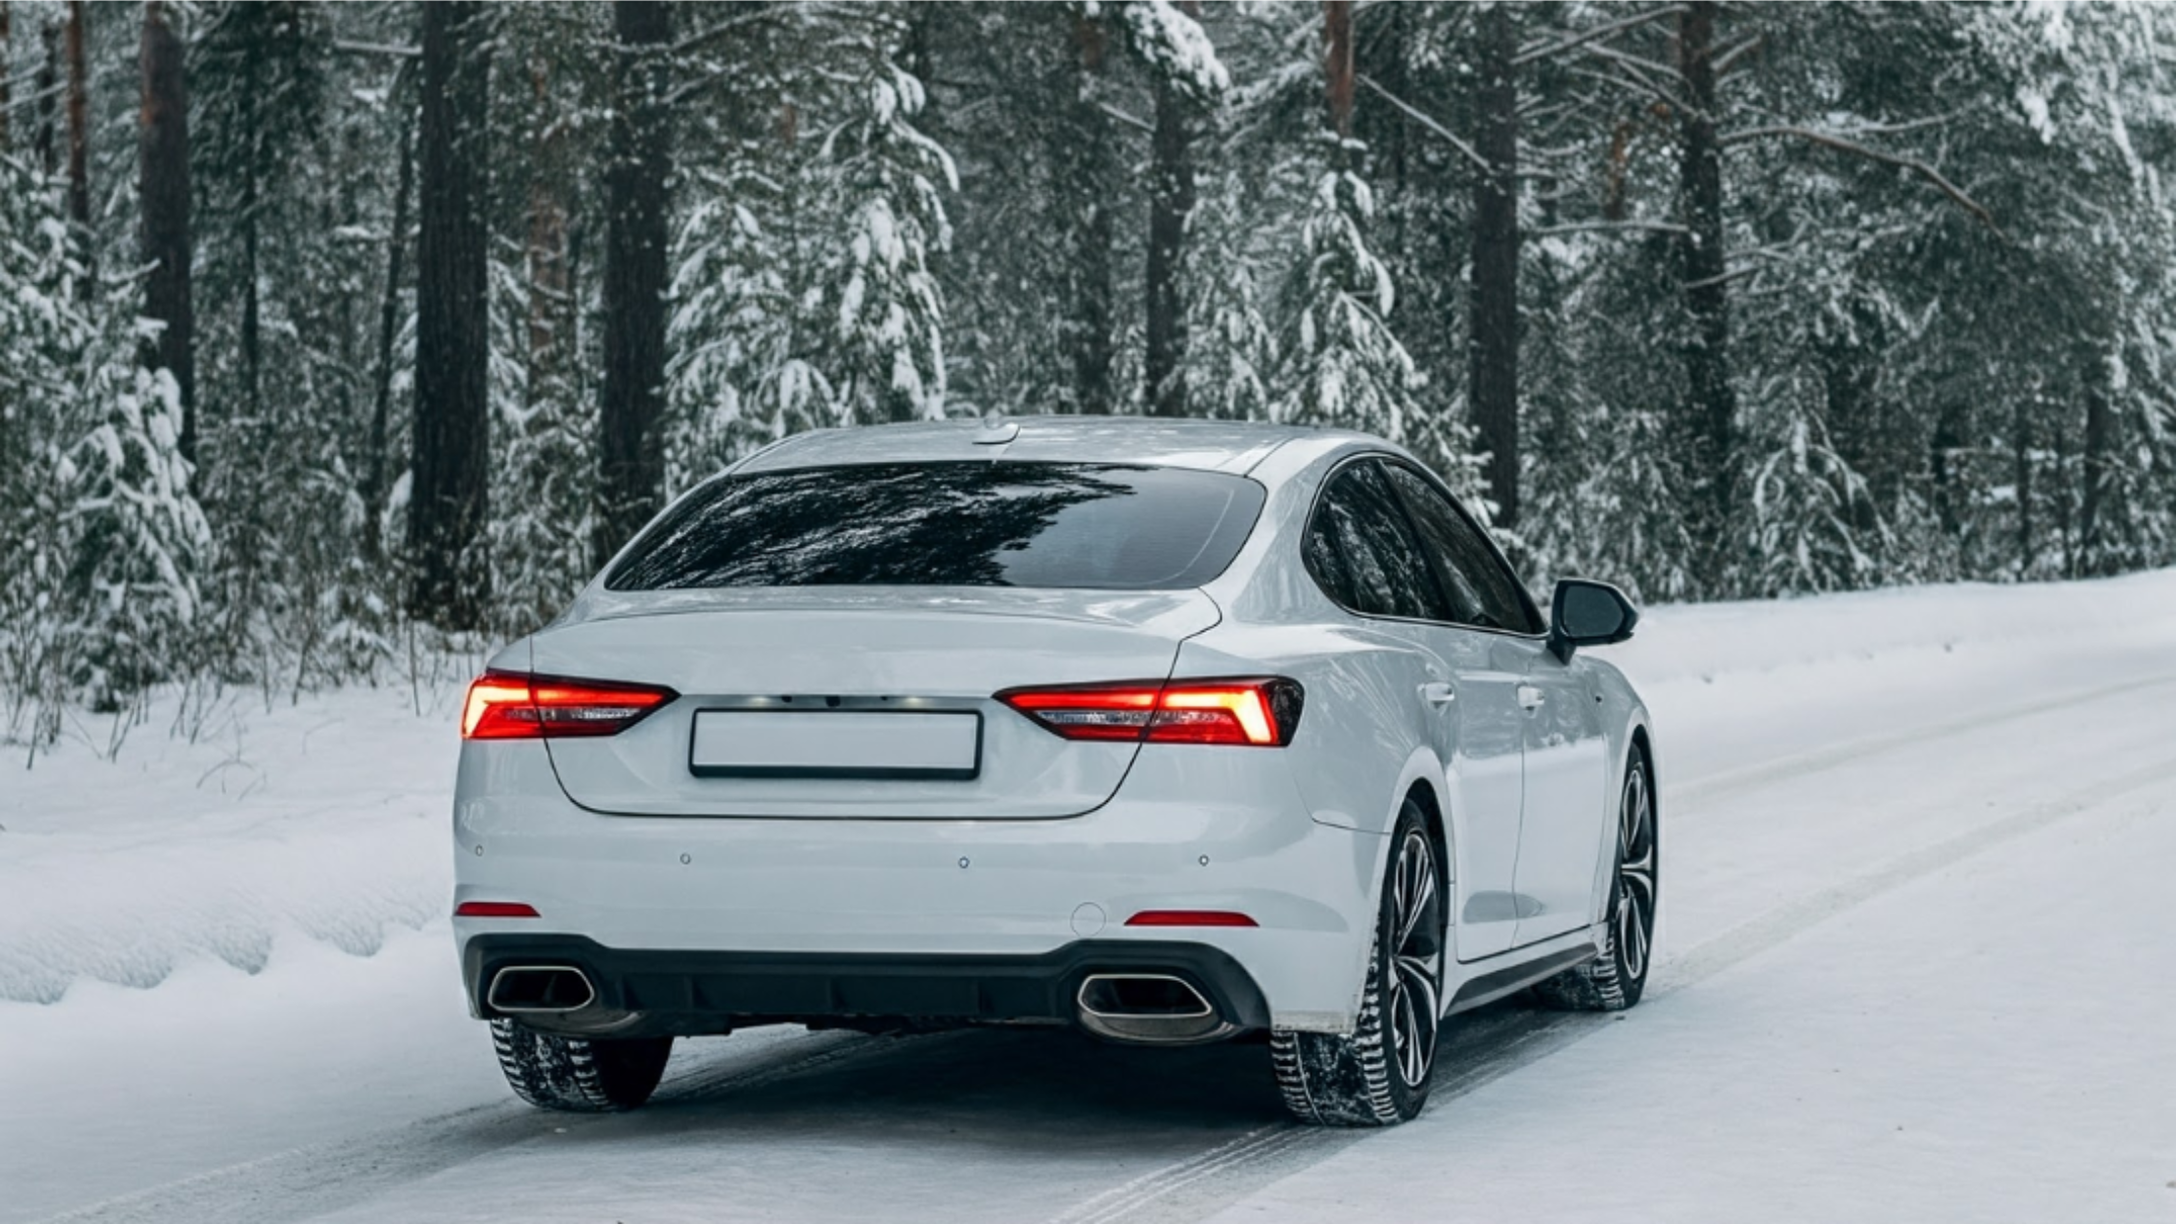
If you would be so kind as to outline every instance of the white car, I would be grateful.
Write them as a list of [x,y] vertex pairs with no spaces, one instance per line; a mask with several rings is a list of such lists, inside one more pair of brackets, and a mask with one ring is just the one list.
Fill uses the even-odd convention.
[[1528,987],[1552,1006],[1618,1010],[1638,1001],[1647,970],[1657,891],[1656,755],[1645,709],[1620,672],[1576,649],[1625,639],[1638,614],[1613,587],[1566,580],[1546,622],[1502,555],[1436,479],[1400,448],[1362,434],[1238,423],[1039,417],[810,432],[767,447],[673,503],[615,558],[557,622],[498,653],[467,695],[455,806],[456,934],[473,1014],[490,1022],[512,1088],[539,1107],[594,1111],[638,1106],[656,1087],[673,1039],[777,1022],[877,1030],[984,1024],[1070,1026],[1110,1041],[1159,1045],[1262,1039],[1290,1109],[1311,1123],[1378,1126],[1412,1118],[1426,1103],[1441,1018]]

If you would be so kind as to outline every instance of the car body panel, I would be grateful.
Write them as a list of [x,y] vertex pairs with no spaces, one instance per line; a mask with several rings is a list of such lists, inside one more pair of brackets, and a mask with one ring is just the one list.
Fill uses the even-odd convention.
[[1525,795],[1517,880],[1521,908],[1515,942],[1523,945],[1589,924],[1593,919],[1595,881],[1606,838],[1613,831],[1615,762],[1588,660],[1576,654],[1567,664],[1542,648],[1532,652],[1520,684],[1526,695],[1521,712],[1524,724]]
[[1169,940],[1171,928],[1125,926],[1128,917],[1148,909],[1233,909],[1254,917],[1258,927],[1184,932],[1235,957],[1261,988],[1280,1027],[1339,1030],[1357,1009],[1384,838],[1310,821],[1283,754],[1258,749],[1147,745],[1117,797],[1090,815],[1063,821],[717,819],[608,816],[577,807],[560,792],[541,742],[473,741],[463,745],[453,832],[458,865],[456,900],[518,900],[536,907],[542,920],[456,918],[457,940],[488,932],[576,932],[609,947],[834,953],[1039,954],[1085,938]]
[[[998,691],[1021,686],[1164,679],[1181,640],[1216,623],[1217,608],[1200,592],[1102,593],[974,588],[851,588],[667,592],[659,615],[607,614],[601,601],[582,619],[558,623],[534,636],[533,669],[540,674],[658,684],[676,690],[680,698],[616,737],[546,741],[569,798],[593,810],[628,815],[711,817],[1046,818],[1079,815],[1108,800],[1134,757],[1135,745],[1064,741],[994,700]],[[826,710],[971,711],[982,718],[979,776],[968,782],[822,778],[698,777],[689,771],[692,723],[705,710]]]

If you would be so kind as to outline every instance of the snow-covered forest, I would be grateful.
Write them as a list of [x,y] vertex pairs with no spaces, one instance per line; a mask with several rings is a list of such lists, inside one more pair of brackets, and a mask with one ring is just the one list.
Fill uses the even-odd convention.
[[1737,598],[1957,578],[2016,580],[2104,574],[2176,562],[2176,215],[2158,172],[2176,163],[2176,16],[2160,5],[1126,3],[1020,4],[0,2],[0,738],[49,741],[72,704],[124,711],[161,681],[299,691],[397,667],[416,647],[520,634],[546,618],[669,496],[767,440],[810,427],[999,412],[1159,413],[1353,426],[1403,441],[1488,512],[1529,576],[1596,575],[1651,601]]

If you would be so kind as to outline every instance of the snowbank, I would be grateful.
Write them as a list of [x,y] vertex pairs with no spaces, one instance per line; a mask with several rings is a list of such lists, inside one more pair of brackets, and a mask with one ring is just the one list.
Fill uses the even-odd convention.
[[190,959],[213,958],[253,974],[264,967],[276,940],[290,933],[365,957],[379,950],[389,931],[442,920],[452,888],[445,819],[457,745],[453,690],[415,694],[406,688],[350,690],[266,705],[248,693],[229,701],[193,743],[169,733],[174,710],[157,705],[106,760],[111,720],[83,715],[77,732],[24,769],[25,749],[0,774],[0,1000],[53,1002],[81,979],[153,987]]

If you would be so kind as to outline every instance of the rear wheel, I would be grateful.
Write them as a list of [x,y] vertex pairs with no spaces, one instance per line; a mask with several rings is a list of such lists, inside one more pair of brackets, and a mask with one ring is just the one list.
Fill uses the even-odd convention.
[[1447,908],[1440,864],[1424,811],[1409,797],[1397,825],[1358,1022],[1352,1035],[1279,1032],[1271,1040],[1272,1062],[1286,1105],[1298,1119],[1323,1126],[1384,1126],[1410,1120],[1423,1109],[1431,1083],[1442,1003]]
[[1653,929],[1658,891],[1658,836],[1650,774],[1645,752],[1635,746],[1621,795],[1614,877],[1605,946],[1599,957],[1537,984],[1533,991],[1542,1004],[1562,1010],[1619,1011],[1635,1006],[1642,995],[1651,960]]
[[499,1061],[509,1085],[520,1098],[537,1107],[566,1112],[613,1112],[632,1109],[645,1103],[659,1083],[672,1046],[673,1037],[605,1039],[571,1037],[538,1032],[513,1020],[500,1018],[489,1022]]

